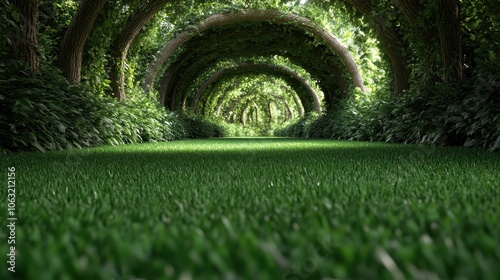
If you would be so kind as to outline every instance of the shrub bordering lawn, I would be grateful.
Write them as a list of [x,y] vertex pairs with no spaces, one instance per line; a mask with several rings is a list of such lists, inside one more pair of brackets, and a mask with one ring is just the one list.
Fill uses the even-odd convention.
[[500,77],[493,62],[483,68],[473,79],[466,80],[457,86],[433,85],[418,85],[401,97],[389,100],[380,99],[372,101],[350,99],[345,101],[328,113],[313,121],[309,118],[304,118],[288,126],[275,131],[275,135],[280,136],[355,140],[366,141],[380,141],[402,143],[431,144],[445,146],[459,146],[485,148],[491,151],[500,150]]
[[198,138],[203,137],[222,136],[222,130],[207,122],[197,121],[190,117],[178,117],[159,106],[154,98],[141,92],[132,93],[126,101],[118,102],[110,97],[100,97],[93,94],[91,89],[82,85],[70,85],[61,75],[58,69],[51,67],[41,67],[42,74],[34,77],[29,75],[25,65],[19,61],[11,59],[1,59],[0,69],[0,151],[57,150],[95,146],[105,144],[117,145],[132,143],[166,141],[193,137]]

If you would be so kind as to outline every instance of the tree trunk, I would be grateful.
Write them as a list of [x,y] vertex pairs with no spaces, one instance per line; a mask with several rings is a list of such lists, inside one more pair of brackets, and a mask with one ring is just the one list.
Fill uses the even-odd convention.
[[304,111],[302,105],[300,101],[300,99],[296,94],[292,94],[294,95],[292,96],[295,104],[296,105],[299,116],[299,117],[303,117],[304,115]]
[[37,25],[39,17],[39,0],[14,0],[13,3],[19,13],[20,21],[20,33],[11,35],[11,50],[14,55],[28,63],[32,75],[39,74],[39,57],[37,52],[38,42],[38,36]]
[[86,41],[94,26],[94,24],[100,12],[108,0],[84,0],[78,10],[75,16],[72,20],[64,36],[61,46],[61,50],[59,55],[58,64],[63,74],[69,82],[75,84],[81,82],[81,72],[83,52]]
[[407,60],[403,53],[404,45],[403,40],[397,31],[391,27],[388,20],[373,14],[373,8],[367,0],[347,0],[356,10],[364,16],[370,19],[373,25],[374,30],[380,40],[381,48],[387,57],[394,77],[393,92],[397,95],[399,95],[409,88],[409,84],[410,70],[407,63]]
[[222,110],[223,103],[226,97],[227,97],[228,91],[224,91],[223,95],[219,98],[217,104],[216,115],[217,117],[221,115],[220,114]]
[[422,17],[422,13],[425,7],[419,1],[411,0],[395,0],[395,4],[401,11],[405,16],[412,29],[415,33],[417,35],[424,40],[434,37],[431,33],[432,31],[431,25]]
[[460,0],[440,0],[438,1],[440,16],[439,28],[440,40],[440,44],[442,63],[442,69],[444,72],[444,82],[450,84],[458,81],[463,78],[463,60],[461,40],[460,13]]
[[[165,106],[166,93],[167,93],[169,85],[173,75],[177,72],[178,68],[183,64],[185,60],[188,57],[185,53],[178,61],[166,70],[160,82],[159,99],[160,105]],[[172,110],[174,109],[170,107],[171,111]]]
[[246,125],[246,112],[249,107],[250,103],[250,101],[247,101],[242,110],[240,117],[240,121],[242,124],[244,128]]
[[419,38],[415,42],[421,50],[417,53],[422,62],[423,67],[426,69],[426,75],[430,77],[431,80],[438,80],[437,72],[439,67],[434,54],[437,49],[437,46],[439,42],[438,31],[433,24],[436,19],[432,16],[425,19],[425,6],[418,1],[414,0],[395,0],[395,4],[402,12],[410,25],[415,38]]
[[294,118],[293,112],[290,107],[288,103],[284,98],[283,100],[282,100],[286,108],[287,113],[286,116],[287,114],[286,121],[289,122],[293,119],[293,116]]
[[235,114],[234,110],[235,108],[238,103],[238,101],[237,99],[233,99],[228,109],[229,115],[230,113],[229,119],[230,123],[235,123],[236,112]]
[[259,114],[258,107],[254,102],[255,117],[255,124],[258,125],[259,123]]
[[146,23],[170,0],[150,0],[143,3],[137,12],[136,12],[129,17],[119,36],[115,40],[111,49],[111,85],[114,96],[119,100],[125,100],[125,72],[124,67],[130,45]]
[[269,116],[268,120],[268,124],[271,124],[272,122],[273,115],[272,112],[272,105],[271,101],[268,101],[268,104],[267,104]]

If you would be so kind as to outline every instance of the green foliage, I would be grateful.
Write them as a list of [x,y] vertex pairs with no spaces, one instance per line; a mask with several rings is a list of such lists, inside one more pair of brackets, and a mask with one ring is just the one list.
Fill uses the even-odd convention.
[[[180,141],[42,153],[21,153],[0,157],[0,167],[15,166],[17,183],[16,216],[20,223],[16,230],[16,274],[0,269],[0,279],[33,279],[42,280],[65,279],[257,279],[261,280],[292,279],[307,275],[308,279],[394,279],[386,259],[392,260],[404,279],[472,279],[495,280],[500,273],[497,250],[500,246],[500,204],[498,172],[500,156],[480,150],[372,143],[297,139],[256,138],[252,139],[217,139]],[[7,242],[0,242],[0,252],[9,252]],[[0,180],[7,182],[7,172],[1,172]],[[7,211],[0,211],[0,219],[6,221]],[[0,262],[6,263],[6,253],[1,253]]]
[[292,123],[276,129],[274,131],[274,135],[278,136],[287,137],[300,137],[309,138],[311,133],[310,129],[312,124],[317,118],[317,116],[308,115],[299,119]]
[[9,52],[12,45],[11,37],[11,33],[20,33],[20,14],[10,2],[4,1],[0,1],[0,55],[4,55]]
[[98,126],[100,131],[104,134],[103,138],[106,144],[118,145],[123,144],[147,142],[166,141],[184,138],[184,134],[179,127],[179,122],[174,115],[169,115],[167,111],[159,106],[156,100],[151,96],[147,96],[143,91],[139,91],[123,102],[118,102],[110,98],[103,98],[98,116],[99,120]]
[[179,117],[184,128],[186,132],[185,131],[186,138],[201,138],[222,137],[227,136],[223,126],[220,124],[189,113],[181,113]]
[[76,13],[79,5],[81,1],[65,0],[60,0],[46,1],[42,0],[39,8],[40,16],[39,14],[38,47],[38,52],[44,64],[48,65],[57,63],[58,57],[60,50],[62,40],[67,29],[71,22],[73,17]]
[[1,125],[0,136],[0,145],[2,149],[14,151],[36,149],[41,151],[85,147],[103,144],[117,145],[121,144],[175,140],[187,137],[182,121],[177,117],[168,113],[165,109],[160,107],[155,99],[141,91],[137,92],[124,102],[118,102],[111,98],[100,97],[90,93],[90,89],[84,86],[72,86],[62,77],[57,69],[51,68],[42,68],[41,75],[33,77],[29,76],[27,68],[22,62],[5,58],[0,65],[0,113],[0,121]]
[[474,67],[477,63],[493,61],[500,59],[500,42],[498,39],[500,36],[500,5],[494,0],[476,0],[474,1],[462,1],[462,28],[463,32],[462,39],[464,43],[463,47],[465,55],[465,64],[470,68]]
[[41,151],[59,149],[90,146],[102,143],[102,138],[94,127],[94,116],[95,108],[100,106],[100,101],[78,87],[70,86],[64,78],[53,68],[48,69],[42,68],[40,76],[30,77],[27,66],[16,60],[5,58],[0,64],[0,96],[1,101],[0,119],[1,125],[0,136],[1,142],[0,147],[10,150],[26,150],[37,149]]
[[223,122],[222,125],[226,134],[226,137],[249,137],[264,136],[268,136],[272,135],[270,134],[266,131],[261,131],[253,127],[245,126],[245,127],[240,124],[235,124]]
[[[127,89],[131,98],[120,104],[106,97],[109,92],[109,49],[125,22],[144,2],[139,0],[111,0],[102,10],[84,49],[82,80],[87,87],[67,85],[54,68],[62,37],[82,1],[41,1],[38,46],[43,68],[41,77],[29,77],[15,61],[2,60],[0,82],[3,111],[0,116],[2,123],[2,147],[11,150],[39,149],[45,150],[108,144],[139,143],[143,141],[163,141],[188,137],[209,137],[217,135],[247,135],[266,134],[278,124],[289,120],[283,100],[292,105],[293,96],[276,92],[294,93],[290,89],[277,88],[277,83],[246,84],[233,88],[234,78],[208,89],[213,94],[200,98],[204,118],[170,115],[155,104],[154,98],[134,90],[146,74],[148,64],[155,53],[171,38],[180,32],[190,28],[202,19],[217,13],[237,12],[246,9],[269,9],[302,15],[340,38],[353,54],[361,69],[369,92],[366,96],[342,100],[331,75],[330,66],[341,62],[333,56],[325,55],[326,47],[315,40],[303,48],[297,48],[304,40],[291,35],[296,31],[292,26],[267,23],[240,23],[234,26],[214,28],[180,49],[200,49],[198,60],[186,59],[185,64],[193,68],[172,78],[178,83],[179,98],[184,94],[190,98],[204,81],[219,68],[249,59],[289,66],[312,82],[315,89],[322,88],[337,105],[326,115],[315,121],[308,117],[287,128],[280,129],[277,133],[299,137],[312,137],[471,146],[497,149],[500,144],[498,136],[498,63],[500,44],[496,39],[500,33],[498,6],[494,0],[461,1],[461,19],[466,81],[447,86],[436,84],[436,76],[442,74],[438,31],[438,8],[433,1],[420,1],[423,6],[416,12],[418,19],[413,24],[390,0],[371,0],[372,15],[382,17],[404,39],[402,53],[407,57],[412,71],[412,89],[399,99],[388,99],[387,89],[390,82],[388,67],[369,22],[343,1],[309,0],[306,5],[299,5],[300,1],[248,0],[169,2],[143,29],[130,47],[130,55],[125,66]],[[20,16],[8,1],[3,1],[0,16],[0,54],[5,57],[10,54],[10,36],[19,31]],[[205,37],[216,38],[219,34],[246,31],[252,39],[238,35],[201,48],[199,44]],[[231,124],[205,118],[214,114],[221,98],[222,113]],[[255,56],[256,49],[267,49],[271,47],[281,50],[280,56]],[[247,113],[244,108],[247,101],[257,108],[258,114]],[[248,121],[247,128],[235,128],[244,113]],[[283,37],[277,40],[272,30],[278,30]],[[286,106],[291,108],[294,117],[298,116],[296,106]],[[258,47],[241,48],[246,44],[254,44]],[[273,109],[267,110],[268,103],[273,103]],[[293,66],[301,61],[308,65]],[[269,98],[269,93],[281,96]],[[422,36],[418,32],[426,33],[429,37]]]
[[361,98],[346,100],[332,111],[311,123],[303,119],[292,125],[276,131],[277,135],[284,136],[375,141],[460,146],[486,148],[492,151],[500,149],[500,76],[498,72],[499,62],[483,63],[477,75],[472,79],[450,86],[440,84],[421,86],[417,85],[405,95],[398,98],[388,100],[380,99],[372,101]]

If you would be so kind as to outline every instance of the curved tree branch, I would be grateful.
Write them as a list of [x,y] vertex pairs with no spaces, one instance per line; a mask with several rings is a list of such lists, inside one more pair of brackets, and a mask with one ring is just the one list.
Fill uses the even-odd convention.
[[124,68],[126,59],[130,45],[146,23],[170,0],[153,0],[151,1],[145,1],[136,12],[129,17],[119,36],[115,40],[111,49],[111,85],[114,96],[120,100],[125,100],[125,81]]
[[61,49],[58,60],[58,65],[62,72],[69,82],[75,84],[81,82],[81,71],[84,47],[88,37],[92,30],[95,22],[100,12],[108,1],[109,0],[84,0],[78,10],[71,22],[63,38],[61,45]]
[[347,2],[353,6],[359,13],[371,20],[375,32],[380,40],[381,46],[389,61],[392,73],[394,77],[394,83],[393,90],[395,94],[399,95],[409,88],[409,84],[410,70],[408,66],[408,61],[402,52],[405,47],[402,39],[398,32],[390,25],[388,20],[379,16],[374,14],[373,8],[368,0],[347,0]]

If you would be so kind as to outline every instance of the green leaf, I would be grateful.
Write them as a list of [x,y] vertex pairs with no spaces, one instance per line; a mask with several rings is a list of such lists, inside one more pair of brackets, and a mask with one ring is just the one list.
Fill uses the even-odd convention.
[[40,151],[44,153],[45,151],[45,149],[37,142],[39,141],[35,141],[31,143],[33,144],[32,145],[38,149]]

